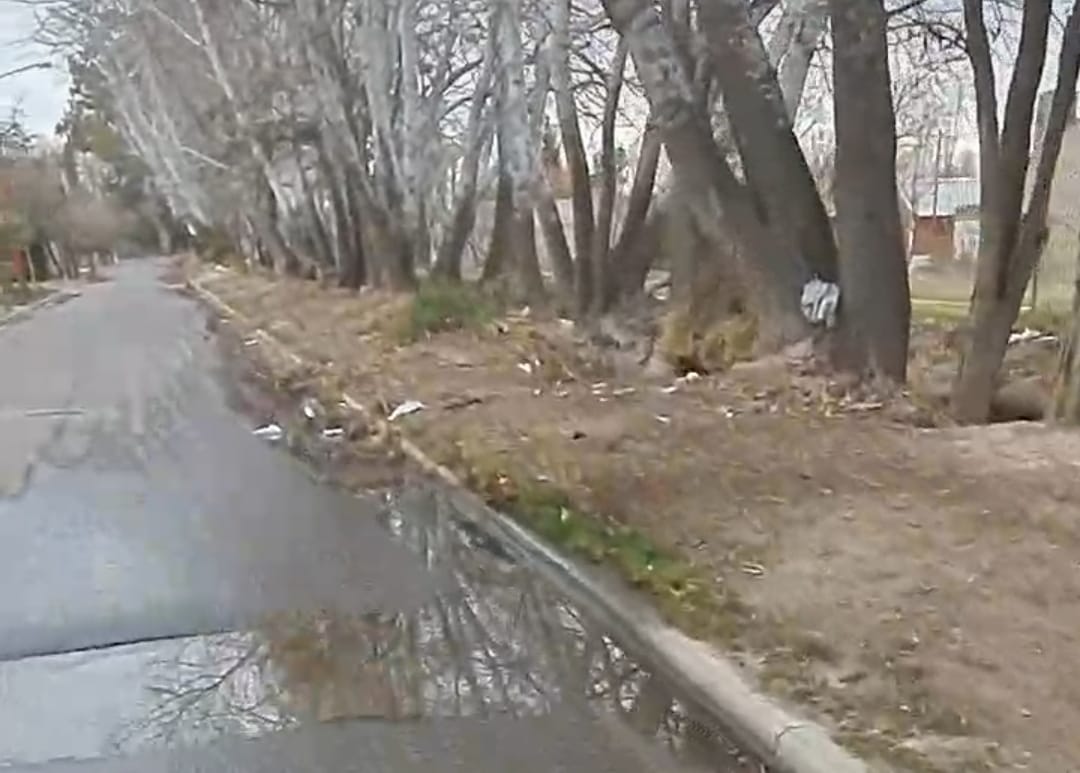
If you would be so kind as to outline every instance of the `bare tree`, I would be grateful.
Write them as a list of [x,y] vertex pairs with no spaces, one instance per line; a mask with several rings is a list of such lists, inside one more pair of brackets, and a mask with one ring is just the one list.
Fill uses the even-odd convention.
[[972,336],[964,354],[953,397],[953,411],[960,421],[976,422],[986,420],[1012,324],[1017,317],[1027,284],[1045,243],[1047,211],[1053,176],[1070,110],[1074,102],[1080,58],[1080,2],[1074,2],[1065,27],[1049,119],[1039,147],[1038,161],[1025,206],[1035,100],[1043,71],[1051,12],[1049,0],[1028,0],[1023,7],[1021,35],[1000,129],[996,84],[991,51],[981,1],[964,0],[964,13],[977,100],[982,188],[981,235],[972,308]]

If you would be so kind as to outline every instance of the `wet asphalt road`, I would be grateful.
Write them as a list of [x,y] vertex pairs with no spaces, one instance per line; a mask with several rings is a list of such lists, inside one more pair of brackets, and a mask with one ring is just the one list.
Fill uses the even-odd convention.
[[459,528],[436,491],[419,488],[364,500],[319,484],[299,461],[251,435],[251,422],[229,409],[219,351],[196,304],[159,284],[162,264],[132,262],[114,270],[113,281],[84,288],[81,296],[0,330],[0,620],[0,770],[93,771],[338,771],[755,770],[649,673],[503,552]]

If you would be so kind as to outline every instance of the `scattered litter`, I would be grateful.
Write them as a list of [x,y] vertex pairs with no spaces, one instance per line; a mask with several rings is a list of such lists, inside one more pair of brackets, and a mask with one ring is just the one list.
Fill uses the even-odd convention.
[[399,418],[424,410],[426,407],[422,402],[415,400],[407,400],[399,405],[392,411],[388,417],[388,421],[392,422]]
[[672,394],[678,391],[678,384],[673,384],[668,386],[661,388],[661,392],[665,394]]
[[243,345],[246,347],[256,346],[259,342],[259,339],[252,337],[253,338],[248,338],[243,341]]
[[559,318],[559,325],[566,330],[572,330],[575,324],[573,320],[563,318]]
[[1025,707],[1021,707],[1020,712],[1021,716],[1029,719],[1032,715],[1032,711]]
[[1050,342],[1059,340],[1056,335],[1042,331],[1030,328],[1025,328],[1024,330],[1012,333],[1009,338],[1009,345],[1027,342]]
[[591,385],[591,390],[594,394],[600,391],[607,389],[608,385],[606,382],[596,382]]
[[677,380],[684,383],[692,383],[701,379],[702,378],[702,374],[696,371],[689,371]]
[[522,361],[517,364],[517,368],[526,374],[530,376],[533,372],[533,365],[526,361]]
[[302,412],[308,420],[315,420],[322,412],[322,406],[313,398],[309,397],[304,399],[302,406]]
[[880,410],[884,407],[884,403],[880,401],[865,401],[861,402],[857,402],[848,405],[843,409],[849,412],[868,412]]
[[622,387],[612,391],[612,396],[619,397],[634,394],[637,390],[633,387]]
[[275,423],[269,423],[254,430],[252,434],[261,438],[272,442],[281,439],[284,435],[284,431],[282,427]]
[[749,575],[757,577],[763,576],[765,573],[765,568],[762,564],[754,562],[743,562],[740,568],[742,572]]
[[338,439],[344,437],[344,428],[340,427],[325,428],[321,434],[326,439]]
[[827,329],[835,326],[837,312],[840,300],[840,289],[838,285],[832,282],[828,282],[815,277],[804,285],[801,297],[801,309],[806,319],[813,324],[823,324]]
[[656,414],[655,416],[656,420],[665,425],[671,423],[671,417],[661,414]]

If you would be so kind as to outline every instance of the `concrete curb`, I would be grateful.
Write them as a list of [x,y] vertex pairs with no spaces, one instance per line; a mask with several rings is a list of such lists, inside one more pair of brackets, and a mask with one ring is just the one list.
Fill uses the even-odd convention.
[[[795,718],[769,698],[751,688],[733,663],[715,648],[692,638],[664,622],[654,608],[607,575],[575,564],[504,514],[494,510],[466,488],[456,473],[436,462],[370,407],[344,392],[342,401],[380,431],[394,434],[404,454],[425,471],[449,486],[449,499],[461,515],[526,558],[549,581],[609,629],[632,651],[645,658],[682,692],[715,717],[732,739],[761,760],[774,773],[869,773],[870,767],[835,743],[820,724]],[[188,285],[220,313],[242,320],[247,318],[193,279]],[[281,342],[260,329],[259,338],[295,363],[307,362]]]
[[38,309],[62,302],[70,298],[79,294],[58,290],[43,298],[38,300],[28,305],[18,307],[4,315],[0,317],[0,329],[8,324],[19,320],[31,314]]

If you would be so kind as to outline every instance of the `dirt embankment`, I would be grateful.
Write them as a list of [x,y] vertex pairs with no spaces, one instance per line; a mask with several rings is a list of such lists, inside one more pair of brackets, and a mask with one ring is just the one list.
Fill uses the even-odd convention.
[[247,317],[252,352],[262,334],[272,336],[318,366],[303,375],[310,387],[345,392],[388,415],[411,400],[424,406],[393,421],[400,431],[483,493],[571,551],[612,564],[653,598],[674,622],[732,652],[764,689],[825,721],[840,740],[871,759],[909,770],[1029,770],[1055,773],[1080,767],[1080,663],[1075,654],[1080,628],[1080,436],[1035,425],[919,429],[926,417],[909,400],[882,402],[845,392],[780,360],[714,377],[663,379],[624,373],[575,340],[563,323],[510,314],[473,330],[446,332],[403,345],[394,328],[409,300],[370,292],[354,294],[305,283],[213,270],[200,278],[207,288]]

